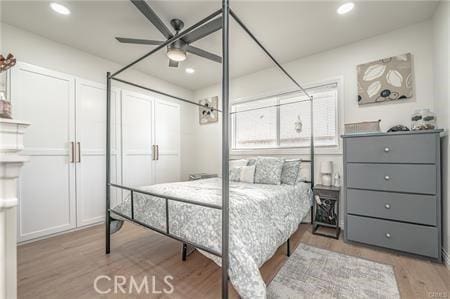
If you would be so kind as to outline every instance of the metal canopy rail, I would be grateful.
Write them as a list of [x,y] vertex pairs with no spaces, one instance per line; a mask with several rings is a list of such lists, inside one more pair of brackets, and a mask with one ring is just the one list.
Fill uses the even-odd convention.
[[[190,27],[168,39],[152,50],[112,74],[109,71],[106,75],[107,87],[106,119],[107,123],[106,128],[106,207],[105,250],[106,254],[110,254],[111,236],[110,226],[113,214],[172,238],[220,257],[222,257],[222,298],[228,298],[229,240],[229,140],[230,111],[229,94],[229,15],[233,18],[286,76],[308,97],[311,104],[311,159],[302,161],[311,163],[311,184],[314,185],[314,148],[313,125],[313,98],[284,68],[251,32],[248,28],[229,7],[229,0],[222,0],[222,8],[196,23]],[[209,22],[218,20],[221,14],[222,22],[222,109],[217,111],[222,113],[223,117],[222,126],[222,206],[156,194],[131,187],[111,183],[111,165],[111,86],[112,80],[162,95],[187,103],[213,110],[212,108],[189,100],[118,78],[117,76],[141,61],[185,36],[201,26]],[[221,252],[191,242],[173,234],[169,231],[169,201],[172,201],[220,210],[222,215],[222,241]],[[134,193],[136,193],[159,198],[165,200],[166,226],[165,230],[151,226],[134,218]],[[111,188],[117,188],[130,191],[131,217],[112,209],[110,205],[111,201]]]

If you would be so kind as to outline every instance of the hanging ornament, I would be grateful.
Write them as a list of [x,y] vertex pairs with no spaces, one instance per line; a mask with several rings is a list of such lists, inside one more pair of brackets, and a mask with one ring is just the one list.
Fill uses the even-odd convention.
[[295,130],[297,133],[301,133],[302,131],[303,124],[301,119],[299,114],[297,120],[295,123]]

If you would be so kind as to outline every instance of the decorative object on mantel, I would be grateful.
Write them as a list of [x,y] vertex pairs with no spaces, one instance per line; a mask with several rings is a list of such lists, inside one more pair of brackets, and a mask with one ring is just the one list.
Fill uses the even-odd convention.
[[8,79],[8,75],[7,71],[16,64],[16,60],[13,55],[9,53],[6,58],[0,54],[0,73],[4,73],[4,79],[0,77],[0,118],[5,118],[10,119],[12,118],[11,111],[11,103],[7,99],[7,88],[8,84],[7,79]]
[[357,66],[358,100],[359,105],[389,101],[404,100],[413,97],[414,87],[413,88],[412,60],[411,53],[386,58],[363,64]]
[[381,120],[377,120],[379,121],[369,121],[365,122],[353,123],[344,124],[344,130],[345,134],[366,133],[380,132],[380,124]]
[[331,186],[331,175],[333,171],[333,166],[332,161],[322,161],[320,165],[320,171],[322,175],[321,177],[321,181],[322,185],[327,186]]
[[415,110],[411,118],[412,124],[411,126],[413,131],[422,130],[434,130],[436,127],[436,116],[434,112],[430,111],[430,109],[418,109],[420,110]]
[[207,98],[199,101],[199,104],[203,105],[205,107],[199,107],[199,120],[200,124],[206,124],[213,123],[218,121],[218,97],[216,96],[214,97]]

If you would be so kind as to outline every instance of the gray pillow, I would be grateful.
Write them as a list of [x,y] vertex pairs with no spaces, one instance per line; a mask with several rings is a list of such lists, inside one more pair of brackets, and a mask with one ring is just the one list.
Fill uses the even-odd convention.
[[264,184],[268,184],[279,185],[281,182],[281,176],[284,160],[282,159],[271,157],[260,157],[256,158],[255,183]]
[[230,174],[229,179],[231,181],[239,182],[240,180],[240,176],[241,168],[239,167],[232,167],[234,168],[230,168],[229,173]]
[[281,177],[281,183],[283,184],[287,184],[294,185],[297,181],[299,175],[300,169],[300,165],[301,163],[299,159],[295,159],[297,160],[285,160],[283,165]]

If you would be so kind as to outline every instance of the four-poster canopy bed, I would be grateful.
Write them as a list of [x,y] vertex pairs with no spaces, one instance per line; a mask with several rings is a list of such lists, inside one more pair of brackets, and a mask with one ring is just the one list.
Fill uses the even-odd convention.
[[[221,263],[222,271],[222,298],[228,298],[228,284],[230,265],[230,190],[229,171],[230,149],[229,138],[230,117],[229,104],[229,25],[230,15],[258,45],[284,74],[307,96],[311,104],[311,123],[310,160],[300,160],[310,163],[310,181],[307,190],[314,185],[314,170],[313,111],[313,103],[312,98],[307,92],[281,65],[259,41],[229,6],[229,0],[222,0],[222,8],[186,29],[169,38],[144,55],[112,74],[108,72],[106,77],[107,85],[106,168],[106,242],[105,247],[106,253],[110,254],[111,234],[111,223],[117,218],[135,223],[182,242],[184,250],[187,244],[207,253],[214,258],[217,263]],[[163,183],[160,187],[148,188],[135,188],[112,183],[110,174],[111,164],[111,84],[113,80],[194,105],[201,106],[201,104],[118,78],[117,76],[134,65],[162,49],[181,39],[201,26],[213,20],[217,21],[218,17],[222,19],[222,108],[217,111],[223,114],[222,123],[222,166],[221,189],[210,188],[209,181],[193,187],[184,183],[178,183],[184,191],[181,195],[163,191],[170,188]],[[218,246],[207,246],[198,241],[195,237],[187,237],[182,234],[172,232],[180,225],[169,221],[178,217],[187,217],[178,210],[174,209],[177,205],[181,209],[188,210],[197,215],[200,208],[209,218],[214,218],[217,223],[221,224],[221,232],[209,232],[213,235],[210,239],[221,238],[221,242],[213,243]],[[153,201],[154,206],[160,210],[165,222],[160,225],[161,219],[155,222],[142,220],[136,213],[141,213],[143,206],[143,196],[149,196]],[[128,205],[128,212],[111,207],[111,188],[117,188],[129,192]],[[286,203],[278,199],[276,203],[270,202],[278,209],[292,209],[287,204],[296,205],[298,197],[306,191],[305,187],[293,188],[294,191],[286,195]],[[216,201],[211,202],[192,199],[206,183],[210,191],[214,189],[212,194]],[[247,202],[252,194],[261,194],[253,187],[243,188],[233,183],[233,193],[239,193]],[[263,262],[271,256],[271,252],[265,252],[259,263]],[[289,238],[293,228],[291,227],[287,236],[288,256],[290,253]],[[305,208],[297,213],[297,217],[305,217]],[[264,193],[280,194],[275,192],[267,187]],[[205,211],[221,211],[221,215],[213,214]],[[232,239],[232,246],[239,240]],[[217,194],[220,194],[220,202],[217,202]],[[297,220],[292,220],[290,224],[294,225]],[[187,196],[193,190],[194,195]],[[235,217],[232,221],[241,221]],[[286,193],[286,188],[280,191]],[[233,258],[239,258],[237,253]],[[206,230],[202,234],[209,234]],[[261,209],[262,214],[267,213]],[[270,212],[277,214],[276,210]],[[310,209],[310,204],[306,210]]]

